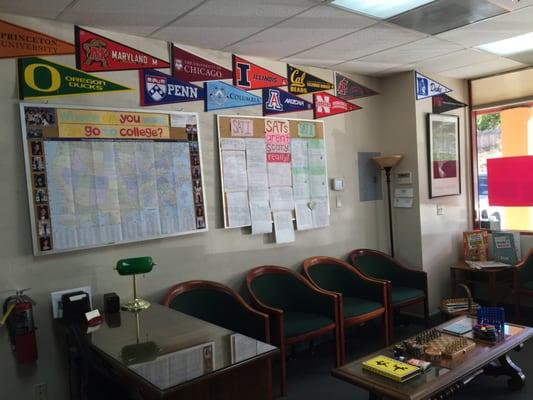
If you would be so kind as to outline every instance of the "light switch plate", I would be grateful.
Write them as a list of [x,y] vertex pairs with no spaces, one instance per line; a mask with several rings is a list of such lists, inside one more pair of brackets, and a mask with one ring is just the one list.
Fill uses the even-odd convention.
[[80,287],[63,290],[59,291],[51,292],[51,299],[52,305],[53,319],[62,318],[62,312],[63,314],[61,299],[63,294],[69,293],[71,292],[82,291],[86,292],[89,296],[89,301],[92,310],[92,291],[90,286],[83,286],[85,287]]

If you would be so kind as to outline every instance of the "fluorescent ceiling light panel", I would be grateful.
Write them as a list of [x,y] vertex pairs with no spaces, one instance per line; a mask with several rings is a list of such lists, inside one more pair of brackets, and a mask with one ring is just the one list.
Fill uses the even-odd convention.
[[506,56],[523,52],[529,50],[533,50],[533,32],[525,34],[494,42],[478,46],[478,48],[501,56]]
[[334,0],[331,4],[348,10],[373,16],[382,19],[386,19],[434,1],[435,0]]

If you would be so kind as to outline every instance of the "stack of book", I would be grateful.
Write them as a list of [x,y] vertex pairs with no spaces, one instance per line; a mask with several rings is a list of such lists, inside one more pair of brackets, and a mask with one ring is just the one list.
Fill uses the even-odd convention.
[[[442,310],[448,313],[454,313],[464,311],[469,311],[468,300],[467,298],[457,298],[455,299],[449,299],[442,302],[441,306]],[[473,302],[472,307],[472,308],[476,308],[479,306]]]
[[410,364],[399,361],[383,355],[379,355],[368,360],[362,363],[362,369],[370,372],[375,373],[398,382],[404,382],[420,374],[421,372],[421,368]]

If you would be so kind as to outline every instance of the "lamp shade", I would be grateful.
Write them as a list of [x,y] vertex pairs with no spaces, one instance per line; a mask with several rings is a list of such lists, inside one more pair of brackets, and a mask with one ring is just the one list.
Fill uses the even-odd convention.
[[152,269],[155,264],[153,261],[152,257],[146,256],[148,257],[139,257],[135,258],[123,259],[117,261],[116,268],[119,274],[121,275],[144,274],[152,271]]
[[380,167],[384,169],[387,168],[391,168],[398,164],[403,157],[403,155],[388,155],[384,156],[377,156],[372,158]]

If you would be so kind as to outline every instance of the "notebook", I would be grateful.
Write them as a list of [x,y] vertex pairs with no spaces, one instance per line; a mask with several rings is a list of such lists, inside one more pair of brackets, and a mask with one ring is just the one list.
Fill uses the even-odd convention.
[[471,331],[472,331],[472,327],[471,324],[459,321],[442,328],[443,331],[454,334],[458,335],[462,335]]
[[421,369],[417,367],[394,359],[383,355],[379,355],[368,360],[362,363],[362,369],[378,374],[398,382],[404,382],[420,374]]

